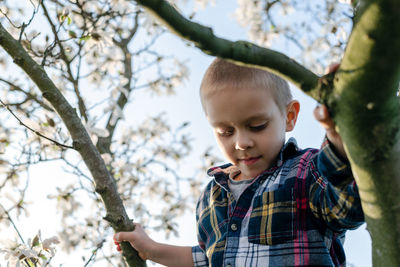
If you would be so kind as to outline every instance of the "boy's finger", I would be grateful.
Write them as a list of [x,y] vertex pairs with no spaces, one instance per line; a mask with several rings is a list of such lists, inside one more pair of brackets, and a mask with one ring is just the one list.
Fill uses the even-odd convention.
[[118,242],[127,241],[129,240],[132,235],[132,232],[119,232],[114,235],[114,240]]
[[332,63],[332,65],[331,63],[325,71],[326,74],[330,73],[335,72],[339,69],[340,65],[339,63]]
[[334,129],[335,127],[335,125],[329,114],[327,107],[324,105],[320,105],[322,106],[317,106],[314,110],[314,115],[316,119],[317,120],[318,120],[325,129]]

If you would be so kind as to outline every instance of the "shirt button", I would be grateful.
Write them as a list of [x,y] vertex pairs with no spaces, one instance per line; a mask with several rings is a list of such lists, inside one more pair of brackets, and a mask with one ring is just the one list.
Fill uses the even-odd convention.
[[[235,224],[231,224],[231,230],[233,231],[237,231],[238,229],[237,225]],[[229,266],[230,265],[226,266],[229,267]]]

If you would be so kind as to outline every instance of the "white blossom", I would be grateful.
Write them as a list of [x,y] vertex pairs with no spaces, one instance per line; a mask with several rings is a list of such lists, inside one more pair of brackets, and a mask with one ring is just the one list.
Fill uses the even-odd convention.
[[95,126],[96,122],[95,120],[90,120],[85,123],[85,127],[89,135],[99,137],[108,137],[109,135],[109,133],[107,129],[101,128]]
[[51,245],[54,244],[59,244],[60,242],[58,238],[59,237],[54,236],[53,237],[43,240],[42,245],[43,249],[48,250],[52,249]]
[[107,165],[110,164],[112,162],[112,158],[110,154],[109,153],[105,153],[100,155],[102,156],[102,157],[106,165],[107,163]]
[[92,30],[89,34],[90,38],[87,42],[85,48],[86,50],[90,50],[93,48],[95,48],[101,52],[104,52],[105,48],[108,47],[112,46],[113,42],[112,37],[106,32],[102,30],[98,29],[94,30]]

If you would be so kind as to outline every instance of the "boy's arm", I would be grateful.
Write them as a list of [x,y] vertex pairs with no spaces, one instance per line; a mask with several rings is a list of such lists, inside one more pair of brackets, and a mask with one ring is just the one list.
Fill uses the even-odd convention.
[[120,251],[119,243],[125,241],[130,243],[138,252],[140,257],[144,260],[148,259],[163,265],[173,267],[173,266],[180,267],[190,267],[194,266],[192,256],[192,247],[178,246],[169,245],[156,242],[149,237],[142,228],[140,224],[135,224],[135,230],[131,232],[119,232],[114,235],[114,241],[117,246],[117,250]]
[[357,186],[354,179],[340,135],[336,132],[334,122],[330,117],[326,106],[323,105],[316,108],[314,114],[316,118],[326,130],[326,138],[317,157],[313,159],[316,172],[314,178],[310,185],[309,197],[311,209],[315,216],[323,220],[330,229],[337,231],[341,231],[348,229],[356,228],[364,222],[364,217],[361,205],[361,202]]
[[311,176],[308,178],[307,185],[309,197],[309,204],[312,212],[319,221],[324,223],[327,227],[336,232],[341,232],[347,229],[354,229],[361,225],[364,221],[364,217],[362,209],[360,196],[348,161],[339,155],[329,140],[326,139],[323,144],[319,152],[312,160],[310,167]]

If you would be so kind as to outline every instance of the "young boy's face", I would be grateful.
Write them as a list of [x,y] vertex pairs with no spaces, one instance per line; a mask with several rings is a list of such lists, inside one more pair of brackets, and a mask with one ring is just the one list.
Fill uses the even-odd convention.
[[241,174],[238,179],[249,179],[254,177],[273,165],[285,141],[285,132],[293,129],[294,124],[287,122],[287,118],[286,111],[280,111],[270,91],[264,88],[230,88],[226,86],[203,98],[203,103],[207,117],[213,129],[219,146],[227,159],[241,170]]

